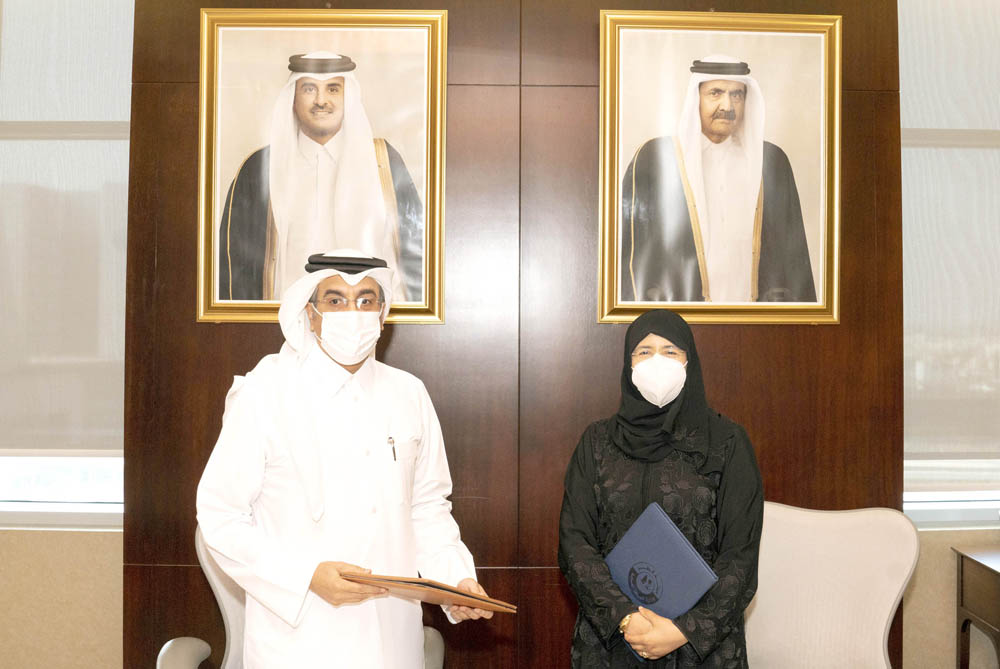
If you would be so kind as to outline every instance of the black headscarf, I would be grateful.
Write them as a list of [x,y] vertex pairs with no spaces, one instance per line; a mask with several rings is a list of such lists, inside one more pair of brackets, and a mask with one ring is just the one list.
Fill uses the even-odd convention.
[[[629,456],[644,462],[656,462],[662,460],[674,449],[699,453],[703,464],[707,454],[708,442],[708,424],[711,413],[706,400],[700,364],[693,336],[688,325],[679,315],[667,310],[654,310],[645,313],[634,321],[626,332],[621,380],[621,401],[611,436],[616,446]],[[687,353],[686,382],[677,398],[661,408],[647,401],[632,382],[631,354],[640,341],[651,333],[664,337]]]

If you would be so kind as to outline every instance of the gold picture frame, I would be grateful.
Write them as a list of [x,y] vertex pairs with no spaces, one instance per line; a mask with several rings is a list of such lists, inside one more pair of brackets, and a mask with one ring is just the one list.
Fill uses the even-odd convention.
[[[600,17],[600,123],[598,323],[630,322],[649,309],[667,307],[694,323],[837,323],[839,319],[841,16],[603,10]],[[713,107],[711,96],[736,96],[736,102]],[[738,179],[732,175],[759,173],[762,177]],[[723,298],[712,300],[711,284]]]
[[[401,281],[387,321],[397,323],[444,323],[443,268],[447,30],[447,11],[201,9],[197,318],[199,322],[277,322],[280,291],[293,279],[297,264],[279,257],[279,250],[296,244],[276,239],[293,240],[291,221],[353,219],[353,211],[370,209],[373,232],[347,228],[345,232],[389,252],[361,251],[391,257]],[[279,122],[288,95],[299,97],[294,76],[308,77],[310,70],[293,69],[293,57],[348,59],[319,78],[350,68],[349,76],[340,78],[343,121],[339,143],[329,142],[332,167],[311,167],[318,175],[311,191],[298,186],[302,179],[275,177],[270,166],[290,164],[276,158],[308,153],[301,136],[309,134],[300,111],[289,109],[291,136]],[[350,206],[351,216],[336,218],[342,192],[376,194]],[[365,123],[350,121],[353,99],[361,107]],[[357,155],[365,169],[339,170]],[[322,161],[323,139],[308,154]],[[328,234],[333,225],[313,226]],[[367,123],[371,133],[359,134]],[[309,249],[317,254],[333,249]]]

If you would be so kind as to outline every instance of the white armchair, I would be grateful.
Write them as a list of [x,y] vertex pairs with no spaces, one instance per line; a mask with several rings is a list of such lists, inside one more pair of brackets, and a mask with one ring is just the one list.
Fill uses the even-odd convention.
[[[245,593],[219,566],[209,553],[199,527],[195,534],[195,546],[200,565],[207,578],[218,603],[222,614],[226,635],[226,649],[219,669],[242,669],[243,636],[245,620]],[[203,640],[193,637],[180,637],[168,641],[161,649],[157,658],[156,669],[196,669],[211,653],[211,646]],[[445,648],[442,635],[434,628],[424,627],[425,669],[442,669]]]
[[771,669],[843,669],[889,669],[887,643],[890,624],[917,562],[919,545],[916,527],[899,511],[879,507],[845,511],[816,511],[766,501],[760,552],[757,594],[745,615],[749,666]]

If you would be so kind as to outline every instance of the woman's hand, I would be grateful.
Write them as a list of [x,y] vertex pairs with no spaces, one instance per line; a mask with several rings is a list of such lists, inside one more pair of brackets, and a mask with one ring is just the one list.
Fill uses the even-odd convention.
[[[456,622],[471,619],[487,619],[492,618],[494,612],[481,609],[455,605],[447,607],[448,612]],[[484,596],[488,596],[485,590],[474,579],[467,578],[458,583],[457,588],[464,591]]]
[[639,607],[639,616],[633,616],[625,632],[624,638],[641,657],[648,659],[658,659],[672,652],[687,643],[687,639],[676,625],[669,619],[661,616],[647,609]]
[[630,614],[629,621],[623,631],[623,635],[626,639],[630,635],[635,636],[633,635],[645,633],[652,629],[650,622],[641,616],[639,612],[636,611]]

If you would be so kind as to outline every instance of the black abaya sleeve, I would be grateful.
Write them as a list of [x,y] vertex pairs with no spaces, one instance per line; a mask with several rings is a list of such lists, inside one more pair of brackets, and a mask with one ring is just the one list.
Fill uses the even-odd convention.
[[597,533],[598,513],[594,490],[596,484],[593,451],[594,430],[592,425],[583,435],[570,461],[565,478],[565,490],[560,519],[558,562],[578,600],[581,611],[601,638],[607,648],[621,642],[622,638],[618,631],[618,624],[624,616],[638,609],[625,595],[613,581],[599,548]]
[[712,654],[723,639],[742,626],[744,612],[756,592],[758,556],[763,518],[763,495],[762,482],[751,443],[744,430],[740,428],[734,433],[722,474],[717,500],[719,552],[712,566],[719,579],[694,608],[674,620],[702,661]]

